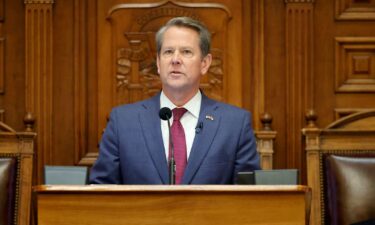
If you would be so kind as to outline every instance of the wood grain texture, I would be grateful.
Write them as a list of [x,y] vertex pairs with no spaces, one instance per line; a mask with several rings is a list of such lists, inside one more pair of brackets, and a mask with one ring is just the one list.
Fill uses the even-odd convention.
[[52,122],[53,106],[53,95],[52,56],[53,49],[52,42],[52,5],[53,1],[25,1],[25,15],[26,23],[25,27],[26,43],[26,67],[25,71],[26,89],[26,109],[34,114],[37,119],[36,131],[38,132],[37,141],[37,153],[38,157],[37,161],[38,181],[42,182],[42,172],[44,164],[52,163],[53,136],[52,133],[53,126]]
[[356,0],[335,0],[335,15],[336,19],[341,20],[371,20],[375,20],[375,1],[365,0],[360,1]]
[[287,4],[286,9],[286,90],[286,131],[288,138],[286,142],[287,154],[287,167],[302,169],[304,165],[304,155],[302,149],[302,139],[299,132],[304,126],[304,112],[308,109],[313,107],[313,47],[313,19],[314,9],[312,1],[303,1],[304,4],[298,4],[293,1]]
[[73,187],[59,186],[40,186],[35,189],[38,201],[38,224],[54,224],[58,225],[75,223],[76,224],[135,224],[139,225],[148,224],[226,224],[305,224],[306,204],[309,194],[309,188],[302,186],[192,186],[93,186],[77,186]]

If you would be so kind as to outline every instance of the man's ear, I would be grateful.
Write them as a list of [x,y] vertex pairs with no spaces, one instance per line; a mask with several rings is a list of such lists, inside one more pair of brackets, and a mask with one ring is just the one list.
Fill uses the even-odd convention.
[[208,70],[212,62],[212,56],[211,54],[207,54],[202,60],[201,65],[201,73],[202,75],[207,73]]
[[157,72],[160,76],[160,68],[159,55],[157,55],[156,60],[157,70]]

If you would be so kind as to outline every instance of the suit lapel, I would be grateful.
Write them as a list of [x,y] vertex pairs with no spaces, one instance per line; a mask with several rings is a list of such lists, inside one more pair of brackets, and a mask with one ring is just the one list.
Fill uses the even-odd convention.
[[183,183],[186,184],[190,183],[203,161],[206,155],[217,132],[220,122],[220,117],[216,111],[217,106],[214,101],[209,99],[204,95],[202,93],[202,100],[200,113],[198,123],[202,122],[202,128],[200,132],[196,134],[193,143],[190,155],[188,161],[187,167],[186,167],[183,179]]
[[147,149],[153,161],[154,165],[158,172],[163,183],[167,184],[169,179],[168,176],[168,169],[166,157],[162,137],[161,128],[161,124],[159,116],[160,100],[160,94],[143,103],[144,110],[139,114],[139,119],[146,142],[148,147]]

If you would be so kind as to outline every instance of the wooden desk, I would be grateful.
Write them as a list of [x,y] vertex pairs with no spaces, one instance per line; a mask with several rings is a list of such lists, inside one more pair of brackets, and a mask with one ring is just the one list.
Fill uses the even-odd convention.
[[187,225],[245,225],[249,224],[270,225],[274,224],[281,225],[303,225],[308,217],[310,197],[310,189],[304,186],[246,186],[224,185],[196,186],[192,185],[184,186],[161,186],[99,185],[77,186],[56,186],[38,186],[33,189],[37,193],[38,225],[69,225],[73,224],[112,225],[150,225],[154,224],[163,225],[176,225],[180,224]]

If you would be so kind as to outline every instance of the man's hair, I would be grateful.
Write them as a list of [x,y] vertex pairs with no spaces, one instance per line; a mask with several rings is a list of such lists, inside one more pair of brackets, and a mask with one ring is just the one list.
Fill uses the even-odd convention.
[[205,57],[208,53],[209,55],[210,49],[211,35],[206,26],[200,22],[189,17],[177,17],[168,21],[164,26],[160,28],[156,35],[157,54],[160,55],[164,34],[166,30],[172,27],[181,27],[188,28],[194,30],[198,33],[199,36],[200,48],[202,55],[202,57]]

